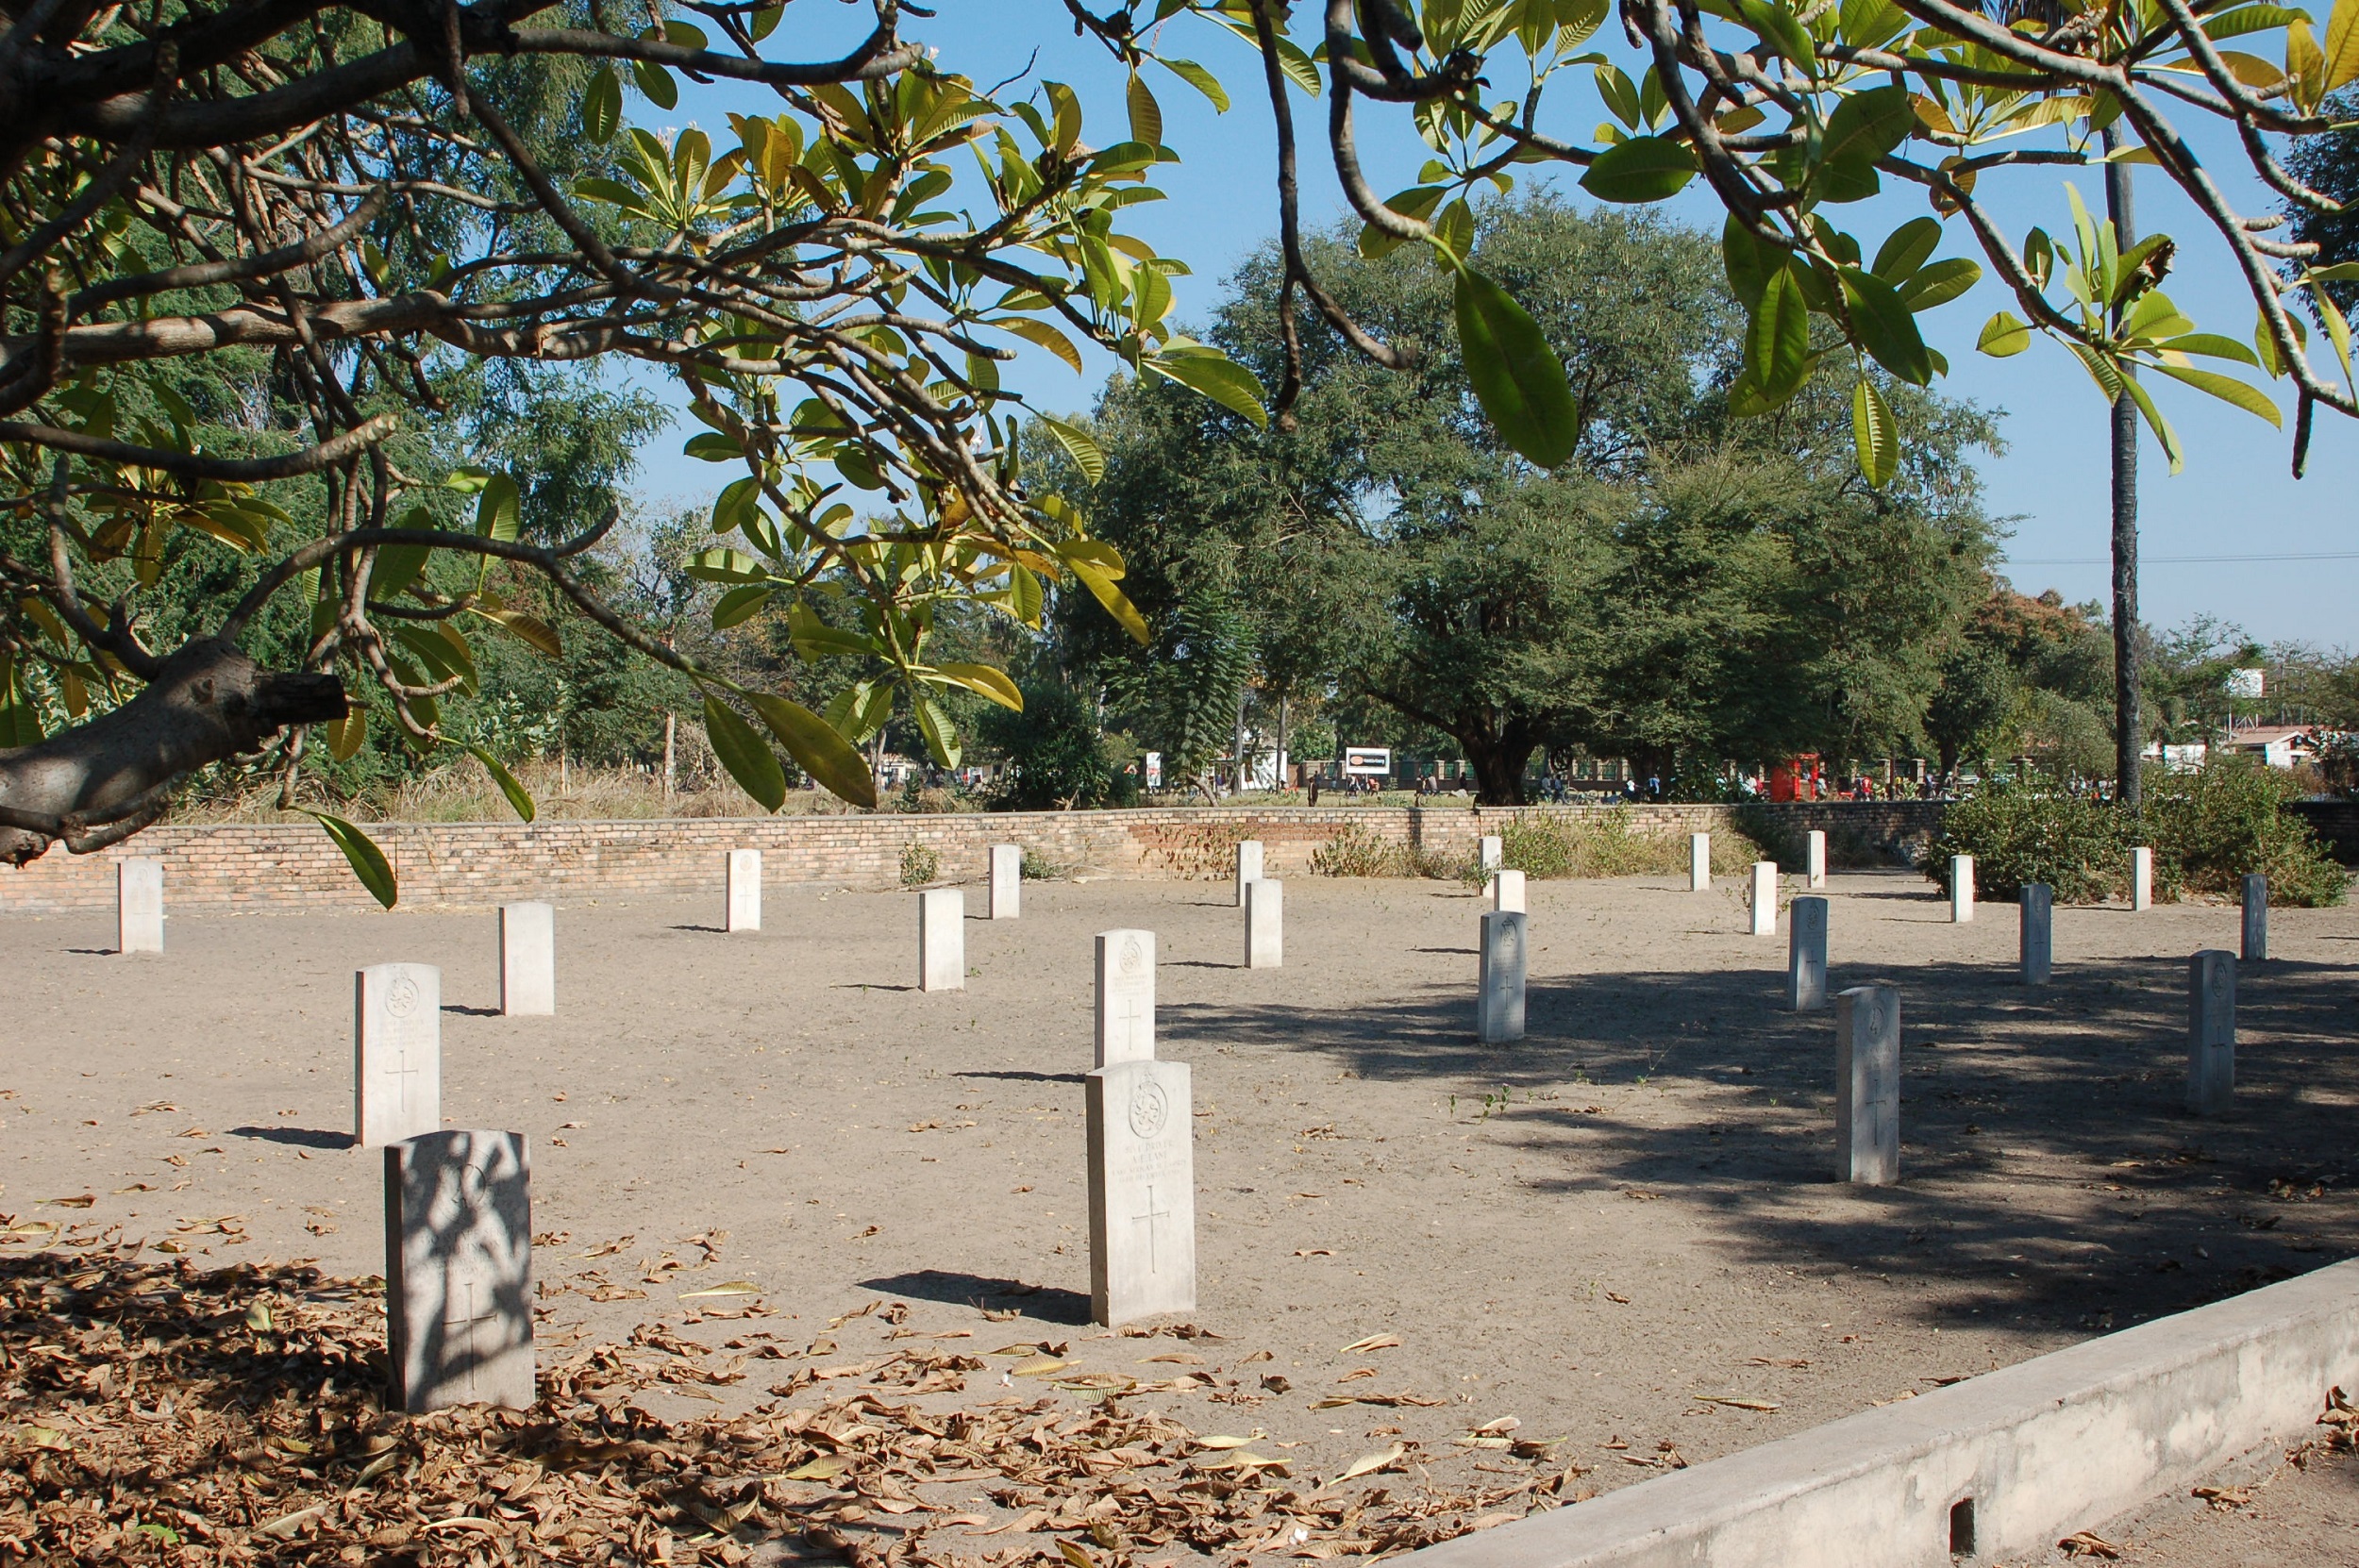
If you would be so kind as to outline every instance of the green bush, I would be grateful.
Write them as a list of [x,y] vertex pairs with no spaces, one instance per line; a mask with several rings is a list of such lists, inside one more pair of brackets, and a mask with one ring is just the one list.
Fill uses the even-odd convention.
[[1024,810],[1089,809],[1136,806],[1139,796],[1139,775],[1128,768],[1138,755],[1126,737],[1100,734],[1094,708],[1060,681],[1026,682],[1021,714],[995,707],[985,709],[978,728],[984,742],[1006,761],[996,804],[1003,809]]
[[[2118,811],[2105,802],[2013,783],[1993,783],[1949,805],[1927,847],[1924,873],[1947,892],[1951,857],[1962,853],[1975,857],[1975,881],[1982,896],[2013,900],[2026,883],[2047,883],[2061,903],[2091,903],[2128,890],[2129,846]],[[2157,886],[2160,892],[2162,855],[2157,851]]]
[[1020,877],[1024,880],[1048,881],[1062,879],[1070,869],[1060,863],[1051,861],[1035,850],[1028,847],[1021,852]]
[[1406,859],[1401,850],[1362,824],[1347,824],[1333,837],[1314,850],[1310,859],[1313,874],[1327,876],[1392,876],[1403,874]]
[[2296,782],[2284,772],[2242,760],[2226,760],[2188,773],[2149,773],[2143,806],[2149,842],[2154,850],[2156,897],[2174,899],[2193,894],[2240,895],[2242,876],[2256,871],[2268,877],[2271,904],[2312,908],[2344,901],[2348,874],[2325,853],[2306,821],[2281,811],[2282,804],[2300,793]]
[[2258,871],[2269,878],[2271,903],[2305,907],[2340,903],[2346,894],[2347,874],[2326,855],[2307,824],[2279,809],[2299,791],[2282,772],[2231,759],[2192,772],[2149,772],[2140,824],[2132,824],[2108,803],[2018,783],[1992,783],[1949,807],[1921,868],[1946,893],[1950,856],[1974,855],[1978,890],[1988,898],[2010,899],[2028,882],[2047,882],[2061,902],[2090,902],[2129,893],[2131,847],[2143,842],[2153,850],[2154,896],[2166,903],[2193,895],[2237,895],[2243,875]]
[[899,871],[901,883],[906,888],[919,888],[935,880],[939,873],[939,857],[936,850],[913,840],[906,844],[901,856]]
[[[1629,812],[1602,807],[1575,815],[1526,816],[1513,820],[1501,831],[1504,864],[1534,879],[1682,874],[1688,869],[1689,842],[1686,833],[1634,832]],[[1759,845],[1743,832],[1721,829],[1711,835],[1714,870],[1724,874],[1737,870],[1763,857]]]

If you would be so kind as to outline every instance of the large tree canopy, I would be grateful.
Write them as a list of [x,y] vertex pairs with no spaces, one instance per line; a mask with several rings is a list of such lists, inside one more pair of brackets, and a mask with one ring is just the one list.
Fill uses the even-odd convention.
[[[1446,735],[1472,764],[1484,800],[1519,799],[1528,760],[1541,747],[1625,755],[1667,778],[1680,764],[1819,750],[1849,757],[1914,747],[1943,650],[1981,594],[1994,544],[1965,455],[1992,433],[1978,412],[1898,384],[1884,388],[1907,457],[1887,484],[1870,486],[1851,464],[1846,389],[1813,385],[1769,419],[1733,417],[1727,403],[1742,370],[1744,320],[1708,238],[1647,216],[1584,215],[1546,192],[1484,208],[1474,262],[1513,286],[1564,358],[1580,417],[1574,450],[1552,473],[1534,469],[1479,414],[1448,271],[1408,250],[1366,259],[1336,235],[1305,247],[1341,305],[1416,353],[1409,368],[1389,373],[1337,346],[1306,357],[1290,428],[1277,432],[1147,384],[1112,387],[1090,430],[1107,455],[1101,483],[1062,476],[1129,565],[1131,592],[1152,617],[1218,592],[1251,616],[1257,647],[1287,649],[1292,666],[1268,673],[1280,688],[1374,699],[1414,725]],[[1242,270],[1209,338],[1268,376],[1281,374],[1268,308],[1280,261],[1274,250]],[[1101,673],[1135,663],[1112,638],[1074,641]],[[1163,741],[1151,712],[1135,715],[1142,734]]]
[[[700,687],[715,750],[758,800],[783,792],[777,744],[842,794],[872,794],[855,745],[903,712],[940,761],[959,754],[945,692],[1021,702],[1002,671],[940,655],[934,627],[945,604],[986,603],[1030,626],[1059,583],[1088,594],[1142,642],[1156,636],[1122,593],[1123,560],[1065,498],[1027,484],[997,367],[1024,343],[1079,361],[1080,341],[1247,418],[1292,417],[1313,363],[1342,347],[1389,370],[1415,362],[1415,330],[1359,313],[1296,213],[1297,98],[1323,98],[1324,140],[1370,255],[1411,245],[1441,262],[1469,392],[1457,409],[1538,468],[1609,465],[1663,389],[1564,375],[1595,356],[1553,329],[1470,199],[1536,162],[1570,164],[1598,200],[1648,204],[1702,177],[1730,213],[1720,260],[1748,320],[1728,407],[1748,417],[1832,394],[1862,474],[1882,486],[1906,471],[1895,392],[1940,371],[1915,321],[1991,270],[2015,294],[1981,342],[2006,355],[2045,332],[2176,442],[2133,370],[2172,377],[2277,420],[2263,392],[2189,359],[2251,364],[2293,384],[2298,469],[2316,407],[2355,413],[2345,327],[2311,244],[2238,212],[2170,115],[2220,122],[2260,180],[2305,212],[2336,206],[2279,165],[2270,140],[2325,132],[2324,95],[2359,76],[2359,0],[2338,0],[2321,31],[2300,11],[2185,0],[1994,15],[1947,0],[1628,0],[1612,29],[1603,0],[1339,0],[1300,24],[1276,0],[1160,0],[1047,12],[1102,46],[1128,121],[1088,127],[1073,89],[1027,79],[983,92],[880,0],[866,36],[839,53],[784,4],[660,0],[627,21],[593,0],[421,5],[290,0],[30,1],[0,13],[0,859],[100,846],[150,822],[192,768],[327,723],[329,751],[354,744],[345,681],[374,685],[414,746],[445,744],[433,702],[473,679],[476,631],[554,643],[514,585],[537,579],[621,643]],[[715,621],[786,612],[802,656],[858,652],[876,672],[824,715],[695,659],[606,601],[581,565],[599,531],[533,532],[512,452],[420,438],[466,366],[614,359],[674,376],[707,426],[696,450],[730,466],[696,570],[725,586]],[[1251,84],[1273,108],[1280,247],[1263,376],[1174,328],[1169,261],[1122,229],[1169,148],[1153,89],[1180,83],[1223,106]],[[2106,156],[2146,162],[2184,191],[2259,310],[2251,342],[2198,328],[2160,290],[2174,242],[2123,245],[2077,206],[2016,243],[1983,205],[1999,179]],[[632,94],[670,109],[688,81],[767,91],[771,111],[662,139],[623,123]],[[1411,186],[1380,200],[1359,154],[1354,118],[1366,107],[1411,117],[1432,155]],[[237,599],[191,616],[166,566],[182,534],[250,558]],[[1882,235],[1849,232],[1844,212],[1891,182],[1922,188],[1932,210]],[[2340,374],[2313,366],[2282,296],[2306,291]],[[1255,52],[1229,84],[1190,57],[1244,40]],[[265,664],[256,628],[291,620],[301,656]],[[1100,460],[1083,434],[1049,425],[1085,471]]]

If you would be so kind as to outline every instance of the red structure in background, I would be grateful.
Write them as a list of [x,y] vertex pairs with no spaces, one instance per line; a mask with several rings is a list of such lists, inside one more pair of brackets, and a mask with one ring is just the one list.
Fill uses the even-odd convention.
[[1824,794],[1824,775],[1821,758],[1815,753],[1771,764],[1768,775],[1768,798],[1773,804],[1820,800]]

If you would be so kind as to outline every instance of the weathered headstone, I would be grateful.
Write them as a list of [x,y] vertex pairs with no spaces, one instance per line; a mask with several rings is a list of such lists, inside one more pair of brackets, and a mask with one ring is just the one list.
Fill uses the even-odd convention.
[[1748,902],[1751,934],[1758,936],[1774,936],[1777,926],[1779,882],[1779,868],[1773,860],[1755,861],[1752,867]]
[[1143,1317],[1195,1311],[1196,1288],[1190,1068],[1183,1062],[1143,1059],[1107,1064],[1085,1075],[1093,1322],[1110,1327]]
[[1517,870],[1502,869],[1496,873],[1492,880],[1492,898],[1494,910],[1507,912],[1525,912],[1527,908],[1526,873]]
[[1787,1007],[1792,1010],[1817,1010],[1827,1006],[1828,945],[1830,901],[1822,895],[1799,895],[1789,904],[1789,959],[1787,981]]
[[1826,888],[1828,879],[1827,835],[1823,830],[1810,830],[1806,837],[1806,885],[1814,890]]
[[1486,877],[1495,874],[1504,865],[1503,837],[1497,835],[1482,835],[1479,841],[1479,860],[1480,869]]
[[956,888],[930,890],[919,892],[919,991],[935,992],[963,989],[966,968],[963,947],[963,891]]
[[151,858],[127,858],[118,862],[118,954],[162,953],[164,947],[163,869],[161,861]]
[[432,1132],[390,1145],[385,1149],[386,1289],[391,1407],[414,1414],[464,1403],[529,1408],[536,1396],[532,1321],[531,1226],[527,1142],[523,1134],[506,1131],[455,1130]]
[[2225,1113],[2232,1106],[2235,1082],[2236,1008],[2236,960],[2225,950],[2201,950],[2190,956],[2188,978],[2188,1023],[2189,1047],[2186,1108],[2198,1116]]
[[1528,915],[1518,911],[1491,911],[1481,916],[1479,969],[1478,1034],[1481,1043],[1495,1044],[1520,1041],[1525,1035],[1528,951]]
[[549,903],[534,901],[502,905],[498,910],[501,1010],[504,1015],[552,1015],[555,1011],[554,946],[554,910]]
[[2052,890],[2045,883],[2023,884],[2019,892],[2019,969],[2021,982],[2028,986],[2047,985],[2050,979],[2052,958]]
[[1097,933],[1096,941],[1096,973],[1095,1066],[1103,1067],[1129,1060],[1152,1059],[1155,1054],[1156,939],[1152,930],[1116,929]]
[[1690,838],[1690,892],[1708,891],[1712,880],[1709,833],[1691,833]]
[[1896,988],[1868,986],[1849,989],[1837,994],[1835,1015],[1837,1040],[1836,1102],[1838,1176],[1846,1182],[1874,1185],[1888,1184],[1899,1180],[1900,1055],[1899,994]]
[[1235,851],[1235,904],[1242,909],[1246,904],[1246,890],[1248,883],[1263,878],[1264,863],[1263,847],[1258,839],[1238,842]]
[[376,1147],[440,1130],[440,970],[430,965],[389,962],[365,968],[356,974],[356,1058],[355,1140],[360,1147]]
[[989,851],[988,918],[995,921],[1017,919],[1020,914],[1023,852],[1018,845],[992,845]]
[[2266,875],[2248,874],[2241,880],[2241,959],[2247,962],[2266,961],[2267,958],[2268,886]]
[[2150,847],[2139,846],[2132,850],[2132,908],[2134,912],[2151,909],[2153,894],[2152,851]]
[[1974,858],[1970,855],[1955,855],[1951,857],[1949,898],[1952,923],[1958,924],[1969,923],[1974,919],[1976,896]]
[[724,927],[727,932],[759,932],[761,925],[762,863],[760,850],[729,850],[727,859],[725,917]]
[[1283,916],[1282,881],[1259,877],[1245,885],[1246,966],[1250,970],[1283,966]]

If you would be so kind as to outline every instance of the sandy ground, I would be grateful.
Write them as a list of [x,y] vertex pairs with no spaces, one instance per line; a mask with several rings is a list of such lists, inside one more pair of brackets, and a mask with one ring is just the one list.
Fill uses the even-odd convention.
[[[1511,1414],[1603,1489],[1728,1452],[2351,1255],[2359,909],[2273,911],[2271,962],[2243,970],[2238,1107],[2206,1124],[2182,1114],[2185,955],[2237,942],[2234,908],[2058,909],[2055,985],[2016,985],[2013,908],[1956,927],[1921,878],[1868,872],[1833,878],[1832,983],[1899,985],[1905,1032],[1903,1184],[1873,1191],[1832,1183],[1831,1016],[1779,1010],[1786,941],[1749,938],[1736,894],[1648,878],[1532,884],[1531,1038],[1506,1049],[1471,1040],[1477,898],[1447,883],[1297,879],[1288,887],[1287,968],[1248,973],[1227,884],[1029,884],[1020,922],[968,921],[968,990],[918,994],[912,897],[773,888],[761,935],[721,935],[718,899],[587,904],[560,910],[560,1018],[497,1017],[494,918],[486,911],[175,917],[162,958],[115,956],[110,917],[0,918],[0,1212],[121,1226],[215,1260],[302,1257],[347,1276],[382,1269],[378,1157],[350,1149],[352,970],[396,959],[443,967],[445,1120],[530,1134],[547,1346],[617,1338],[657,1316],[694,1336],[859,1359],[914,1330],[973,1354],[1047,1342],[1078,1368],[1159,1377],[1187,1367],[1214,1386],[1157,1400],[1198,1432],[1264,1433],[1304,1476],[1327,1476],[1402,1435],[1463,1471],[1500,1462],[1453,1440]],[[1202,1338],[1143,1340],[1089,1329],[1081,1074],[1090,1063],[1091,932],[1120,925],[1160,933],[1163,1054],[1195,1066]],[[2182,1567],[2359,1561],[2351,1471],[2327,1466],[2271,1485],[2250,1511],[2165,1519],[2136,1560]],[[2294,1517],[2341,1536],[2331,1556],[2303,1558],[2268,1527]],[[756,1359],[723,1405],[755,1402],[791,1363]],[[711,1409],[666,1387],[635,1397],[665,1416]],[[884,1299],[909,1304],[906,1325],[833,1318]],[[759,1298],[678,1296],[741,1279]]]

